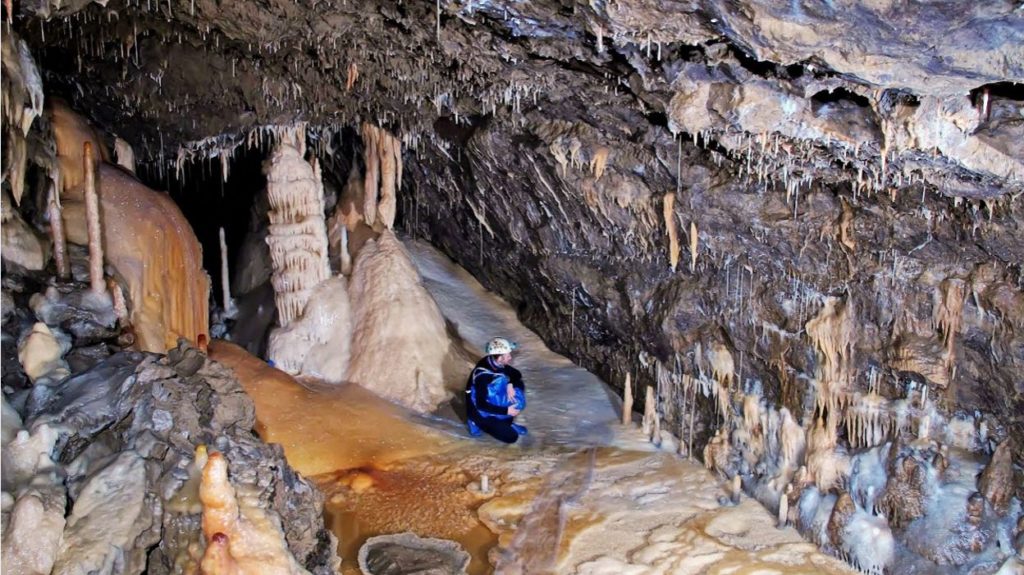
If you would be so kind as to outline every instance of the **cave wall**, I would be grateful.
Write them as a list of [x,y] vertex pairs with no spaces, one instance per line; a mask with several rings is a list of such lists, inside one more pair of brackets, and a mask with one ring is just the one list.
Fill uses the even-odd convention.
[[[414,170],[415,192],[402,215],[408,230],[441,246],[486,285],[512,302],[526,322],[555,348],[620,387],[628,372],[642,385],[657,385],[656,361],[677,374],[710,370],[705,361],[695,361],[695,345],[707,351],[716,341],[730,348],[742,387],[758,386],[776,404],[808,417],[818,355],[805,327],[829,297],[837,297],[855,310],[852,392],[866,391],[875,371],[889,397],[902,397],[908,382],[927,383],[953,413],[989,412],[998,416],[1000,433],[1021,437],[1024,406],[1020,375],[1024,362],[1024,300],[1019,263],[1024,255],[1019,200],[993,203],[963,202],[918,185],[886,193],[855,193],[853,182],[813,183],[787,198],[784,190],[734,175],[743,158],[728,158],[648,124],[632,134],[609,134],[607,122],[583,112],[575,124],[548,121],[538,112],[521,131],[483,124],[452,135],[446,157],[419,163]],[[949,330],[956,375],[943,363],[947,340],[936,315],[951,282],[962,282],[960,326]],[[682,254],[676,271],[670,269],[670,248],[663,210],[666,195],[672,195]],[[580,160],[562,167],[550,148],[572,140],[579,142]],[[600,179],[589,163],[600,147],[612,149]],[[693,222],[698,236],[696,266],[691,272],[688,233]],[[678,429],[671,396],[661,407],[671,429]],[[703,402],[705,424],[713,425],[714,404]],[[646,125],[636,114],[630,126]]]

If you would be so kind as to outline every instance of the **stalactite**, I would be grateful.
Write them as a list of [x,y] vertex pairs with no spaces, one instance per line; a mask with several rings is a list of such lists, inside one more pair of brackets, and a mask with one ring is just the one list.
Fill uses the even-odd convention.
[[664,222],[666,227],[669,240],[669,253],[670,269],[674,272],[677,267],[679,259],[680,249],[678,238],[677,224],[674,215],[674,208],[675,198],[674,193],[665,193],[663,207]]
[[348,65],[347,72],[346,84],[345,88],[346,92],[350,92],[358,78],[359,74],[357,63],[353,62]]
[[949,379],[951,384],[955,375],[955,338],[962,322],[963,306],[965,301],[966,281],[956,278],[947,278],[940,285],[934,296],[933,313],[933,325],[941,334],[944,347],[944,364],[947,371],[950,375]]
[[608,147],[599,147],[594,153],[590,162],[590,168],[596,182],[600,180],[605,170],[608,156],[610,151]]
[[856,241],[853,234],[854,230],[853,222],[854,218],[853,209],[849,201],[845,198],[841,198],[842,208],[839,224],[839,237],[840,243],[846,247],[853,253],[856,249]]
[[844,302],[834,297],[828,297],[817,315],[806,323],[805,327],[808,335],[818,351],[817,382],[817,407],[819,411],[826,410],[831,414],[837,411],[839,404],[843,401],[850,375],[855,334],[857,328],[853,306],[851,301]]
[[91,142],[85,142],[83,151],[85,186],[85,199],[89,254],[90,283],[92,292],[101,295],[105,293],[105,285],[103,267],[104,262],[99,207],[99,200],[97,195],[92,146]]
[[631,378],[631,374],[627,373],[624,386],[624,395],[622,417],[622,425],[630,425],[632,422],[633,394]]
[[379,129],[367,123],[363,123],[361,130],[364,148],[364,163],[365,167],[364,182],[364,197],[363,216],[368,225],[373,226],[376,220],[380,169],[380,159],[378,155],[379,148],[378,141],[380,137]]
[[695,272],[698,254],[698,245],[699,239],[697,227],[695,222],[691,221],[689,237],[691,262],[690,263],[690,269],[691,273]]
[[115,144],[114,148],[117,164],[123,167],[133,174],[135,173],[135,162],[133,149],[129,143],[119,137],[115,138]]

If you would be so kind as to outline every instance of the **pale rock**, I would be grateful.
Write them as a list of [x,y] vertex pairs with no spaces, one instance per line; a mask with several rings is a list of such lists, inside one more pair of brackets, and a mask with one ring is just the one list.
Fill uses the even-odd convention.
[[53,567],[65,525],[65,507],[66,499],[63,489],[51,487],[38,490],[34,489],[22,494],[14,504],[4,528],[2,547],[3,561],[3,575],[49,575]]
[[349,364],[352,330],[352,323],[346,279],[341,275],[322,282],[314,291],[302,315],[283,328],[275,329],[270,335],[268,355],[280,369],[294,375],[306,375],[334,383],[343,382]]
[[33,382],[47,375],[58,381],[70,374],[67,365],[61,358],[66,351],[54,336],[50,329],[43,323],[37,322],[28,336],[19,344],[18,357],[26,374]]
[[154,494],[148,492],[146,476],[146,461],[131,450],[123,452],[101,471],[92,476],[83,487],[74,503],[52,575],[87,575],[91,573],[139,573],[145,568],[147,551],[140,538],[154,526],[154,513],[159,513]]
[[28,270],[41,270],[45,268],[50,256],[49,242],[45,240],[23,220],[20,214],[12,206],[7,194],[3,193],[1,199],[0,206],[2,210],[0,230],[3,248],[0,252],[4,260],[18,265]]
[[420,412],[430,411],[446,398],[442,367],[449,345],[444,320],[436,304],[424,287],[420,277],[402,244],[390,230],[384,230],[378,240],[366,244],[357,258],[350,284],[350,293],[353,316],[353,335],[352,358],[347,379],[393,401]]

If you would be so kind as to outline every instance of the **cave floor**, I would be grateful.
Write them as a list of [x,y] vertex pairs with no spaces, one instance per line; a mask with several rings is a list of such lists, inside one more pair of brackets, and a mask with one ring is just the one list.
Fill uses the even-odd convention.
[[[723,506],[724,486],[698,463],[680,458],[668,433],[660,450],[644,440],[638,427],[619,424],[620,400],[600,379],[547,349],[537,336],[518,323],[511,308],[428,245],[407,244],[428,289],[464,341],[481,342],[500,334],[518,341],[521,347],[516,360],[527,384],[529,405],[519,420],[531,429],[526,441],[508,448],[489,438],[470,438],[448,409],[429,417],[412,414],[354,385],[331,387],[291,378],[230,343],[213,342],[210,356],[232,367],[255,402],[260,435],[267,441],[282,444],[290,465],[316,481],[326,495],[325,518],[338,537],[343,574],[359,574],[356,557],[359,548],[369,536],[407,531],[460,542],[472,556],[471,573],[501,572],[607,574],[700,573],[719,574],[850,573],[854,572],[801,538],[793,528],[778,529],[770,513],[745,496],[738,505]],[[485,475],[489,489],[480,490]]]

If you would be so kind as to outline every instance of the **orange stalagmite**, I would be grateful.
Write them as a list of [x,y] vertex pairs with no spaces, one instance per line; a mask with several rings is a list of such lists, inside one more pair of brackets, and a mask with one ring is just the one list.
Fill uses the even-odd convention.
[[202,518],[203,533],[208,545],[201,563],[202,571],[205,575],[264,574],[287,575],[307,574],[288,549],[279,520],[262,509],[257,498],[248,498],[236,491],[229,481],[227,461],[221,453],[212,453],[209,457],[203,471],[200,487],[200,498],[203,507]]
[[[196,345],[200,336],[208,333],[208,310],[209,278],[203,269],[201,248],[185,217],[169,197],[149,189],[121,168],[100,162],[97,171],[97,191],[102,218],[101,225],[105,261],[112,266],[128,288],[131,306],[131,319],[139,350],[161,353],[174,346],[180,336]],[[54,131],[61,163],[63,218],[68,241],[86,245],[88,237],[84,203],[85,198],[84,141],[89,141],[93,135],[85,122],[67,110],[53,113]],[[98,149],[102,158],[107,153],[92,140],[94,151]],[[79,172],[70,174],[66,171],[70,165]],[[69,150],[77,150],[77,157]]]

